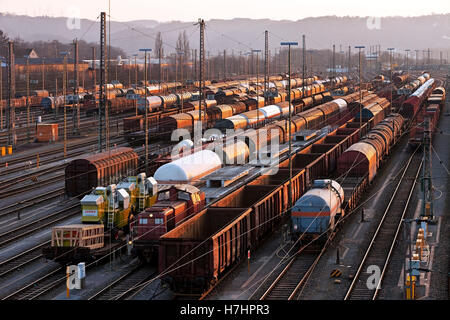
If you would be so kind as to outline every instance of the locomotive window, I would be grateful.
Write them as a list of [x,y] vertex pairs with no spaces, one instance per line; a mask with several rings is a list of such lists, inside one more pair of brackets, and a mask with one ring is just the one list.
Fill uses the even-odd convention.
[[156,225],[163,224],[163,218],[155,218],[155,223]]
[[191,200],[190,198],[190,194],[185,192],[179,191],[178,194],[178,199],[182,200],[186,200],[187,201]]
[[158,200],[168,200],[170,199],[170,195],[169,191],[165,191],[167,192],[163,192],[159,193],[158,198]]
[[139,224],[142,224],[140,225],[144,224],[148,224],[148,219],[141,219],[143,218],[139,219]]

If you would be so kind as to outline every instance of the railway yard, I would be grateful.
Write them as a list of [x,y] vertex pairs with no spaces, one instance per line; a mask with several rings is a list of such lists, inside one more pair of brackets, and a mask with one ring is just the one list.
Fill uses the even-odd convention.
[[98,79],[72,96],[40,91],[30,99],[11,96],[1,103],[0,161],[0,300],[223,300],[448,300],[450,277],[449,255],[450,129],[450,69],[448,64],[382,65],[366,66],[360,79],[358,66],[336,73],[291,70],[290,57],[280,72],[266,70],[265,74],[241,74],[204,79],[201,59],[192,81],[147,79],[147,73],[135,80],[105,81],[105,55],[100,55]]

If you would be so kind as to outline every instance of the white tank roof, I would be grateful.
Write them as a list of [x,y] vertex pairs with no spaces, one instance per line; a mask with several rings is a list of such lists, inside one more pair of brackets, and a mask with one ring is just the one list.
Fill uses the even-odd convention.
[[334,216],[341,206],[344,199],[344,191],[340,185],[336,181],[332,180],[322,180],[316,182],[326,182],[331,183],[332,188],[326,187],[313,188],[306,192],[295,204],[295,210],[299,210],[301,212],[306,211],[306,212],[310,211],[308,207],[313,207],[316,211],[318,207],[322,211],[333,210],[330,212],[331,216]]
[[154,178],[158,181],[184,181],[186,182],[196,180],[220,168],[222,164],[220,157],[214,152],[210,150],[204,150],[176,160],[162,166],[155,171]]
[[343,99],[337,99],[333,100],[334,104],[335,102],[339,107],[340,112],[342,112],[347,109],[347,102]]
[[275,105],[271,105],[258,109],[264,114],[267,119],[278,116],[281,114],[281,109],[279,106]]

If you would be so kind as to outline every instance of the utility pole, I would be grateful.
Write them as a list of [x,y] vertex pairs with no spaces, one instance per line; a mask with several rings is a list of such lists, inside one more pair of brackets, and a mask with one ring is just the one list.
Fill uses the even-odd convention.
[[[55,100],[56,102],[56,97],[58,97],[58,79],[59,78],[55,77]],[[55,107],[54,118],[56,120],[58,116],[58,108],[55,103]]]
[[[104,95],[105,93],[104,101],[104,105],[105,127],[105,150],[108,151],[109,149],[109,116],[108,95],[107,84],[110,79],[109,73],[111,69],[111,55],[110,34],[108,31],[111,25],[110,6],[110,0],[108,2],[108,14],[109,18],[108,29],[106,26],[106,13],[105,16],[105,25],[104,29],[105,37],[105,73],[104,77],[105,81],[104,86]],[[108,34],[108,41],[106,44],[106,37]]]
[[184,81],[183,72],[184,56],[184,52],[180,52],[180,74],[181,92],[181,98],[182,96],[181,103],[181,113],[183,113],[184,98],[183,93],[183,87]]
[[[136,90],[138,85],[137,82],[137,54],[133,54],[134,58],[134,62],[135,76],[135,82],[134,87]],[[135,114],[137,117],[138,113],[137,96],[135,93],[134,98]],[[147,90],[146,87],[143,89]]]
[[407,71],[409,74],[409,55],[410,49],[407,49],[405,50],[406,54],[406,59]]
[[360,138],[362,138],[362,129],[361,131],[362,123],[362,84],[361,65],[361,49],[363,49],[366,47],[364,46],[356,46],[355,48],[359,49],[359,89],[360,97],[359,101],[360,109],[360,119],[359,123],[360,131]]
[[433,220],[433,195],[432,176],[431,171],[432,167],[431,146],[430,118],[425,116],[424,124],[423,147],[423,172],[422,179],[423,201],[423,206],[422,215],[427,217]]
[[64,59],[63,78],[63,92],[64,102],[63,106],[64,110],[64,139],[63,146],[64,154],[64,158],[66,158],[67,154],[67,115],[66,100],[67,80],[67,58],[68,52],[63,52],[60,54],[64,55]]
[[[0,63],[0,104],[1,102],[0,111],[0,130],[3,130],[3,76],[1,62]],[[6,108],[6,105],[5,106]]]
[[214,74],[214,69],[212,64],[211,62],[210,53],[208,50],[207,54],[208,58],[207,62],[208,60],[208,75],[207,79],[211,81]]
[[106,21],[106,16],[105,12],[101,12],[100,33],[100,65],[99,69],[100,75],[100,84],[99,105],[98,109],[99,119],[99,138],[98,142],[99,152],[102,152],[103,146],[103,114],[106,102],[105,91],[105,59],[106,51],[105,53],[106,37],[106,32],[105,25]]
[[298,42],[281,42],[280,46],[287,45],[289,49],[288,50],[288,74],[289,78],[288,83],[288,92],[289,114],[289,126],[288,130],[289,134],[289,185],[288,194],[289,208],[288,213],[290,214],[291,209],[293,204],[292,195],[292,149],[291,118],[292,112],[291,107],[292,109],[291,100],[291,46],[298,46]]
[[392,51],[396,49],[394,48],[388,48],[390,61],[390,101],[391,107],[392,109],[393,95],[393,84],[392,62]]
[[[203,19],[198,19],[198,23],[200,27],[200,44],[199,53],[200,73],[199,86],[200,91],[199,104],[199,119],[201,127],[202,128],[203,127],[202,122],[202,114],[201,112],[203,99],[204,73],[205,54],[204,41],[204,35],[205,23]],[[205,116],[206,114],[206,105],[205,107]]]
[[[256,85],[256,94],[257,108],[259,108],[259,53],[262,51],[260,50],[252,50],[252,54],[255,53],[257,54],[256,63],[257,64],[256,67],[257,76]],[[259,112],[257,112],[257,122],[259,125]]]
[[79,135],[79,131],[80,111],[79,100],[78,91],[79,87],[78,78],[78,42],[76,38],[73,43],[74,45],[74,57],[75,55],[74,64],[74,94],[76,101],[76,107],[73,111],[72,116],[73,114],[73,134],[75,135]]
[[42,61],[42,90],[45,90],[45,58],[43,58]]
[[197,49],[195,49],[194,52],[194,82],[198,81],[197,72]]
[[[177,58],[177,53],[174,54],[175,70],[175,83],[178,82],[178,73]],[[176,94],[177,92],[177,85],[175,88]]]
[[30,140],[30,112],[29,93],[29,84],[30,79],[29,74],[29,59],[27,56],[26,65],[26,85],[27,97],[26,101],[27,115],[27,139]]
[[418,62],[418,56],[419,50],[415,50],[416,54],[416,68],[417,70]]
[[[149,131],[148,124],[148,109],[147,92],[147,88],[145,91],[145,102],[144,100],[145,108],[145,171],[147,175],[149,173],[148,168],[148,129]],[[152,49],[145,48],[143,49],[139,49],[139,51],[143,51],[144,53],[144,81],[146,85],[148,80],[147,67],[147,52],[153,51],[152,50]]]
[[223,78],[225,82],[226,80],[226,69],[227,71],[226,66],[226,49],[224,49],[223,54]]
[[14,45],[12,41],[9,41],[8,44],[8,71],[7,69],[8,75],[7,82],[8,88],[7,107],[6,112],[7,110],[6,116],[8,132],[8,146],[15,146],[17,137],[15,131],[15,107],[11,105],[11,100],[13,99],[15,92],[15,72],[14,49]]
[[303,96],[305,91],[306,71],[306,38],[304,34],[302,37],[303,56],[302,67],[302,94]]
[[128,77],[129,77],[128,85],[131,89],[131,58],[128,58]]
[[350,79],[351,61],[351,46],[349,46],[348,49],[349,50],[348,53],[348,70],[347,75],[348,79]]
[[161,86],[162,70],[162,63],[161,65],[162,61],[162,49],[160,46],[158,54],[159,56],[159,76],[158,74],[159,78],[159,92],[161,92]]
[[96,54],[95,47],[92,47],[92,59],[93,77],[93,92],[95,100],[96,102],[96,68],[95,68],[96,66],[95,62],[96,58]]
[[264,105],[267,106],[268,83],[269,81],[269,49],[268,36],[268,32],[266,29],[265,34],[265,59],[264,70],[265,74],[264,79]]
[[[333,65],[333,72],[332,70],[333,77],[333,81],[336,77],[336,70],[335,53],[335,46],[333,43],[333,59],[332,57]],[[333,90],[335,86],[334,83],[336,82],[332,81],[332,86]]]

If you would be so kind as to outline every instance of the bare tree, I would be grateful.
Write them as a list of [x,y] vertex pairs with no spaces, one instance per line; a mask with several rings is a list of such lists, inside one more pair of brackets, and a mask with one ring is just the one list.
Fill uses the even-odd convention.
[[1,29],[0,31],[0,56],[6,57],[8,53],[8,43],[9,39],[7,35]]
[[189,60],[191,52],[190,47],[189,40],[186,33],[186,30],[184,30],[183,35],[183,50],[185,54],[185,58],[188,60]]
[[184,52],[183,36],[180,32],[176,43],[176,51],[179,52]]
[[163,42],[161,32],[158,32],[158,33],[155,40],[155,53],[158,59],[164,57],[164,53]]

